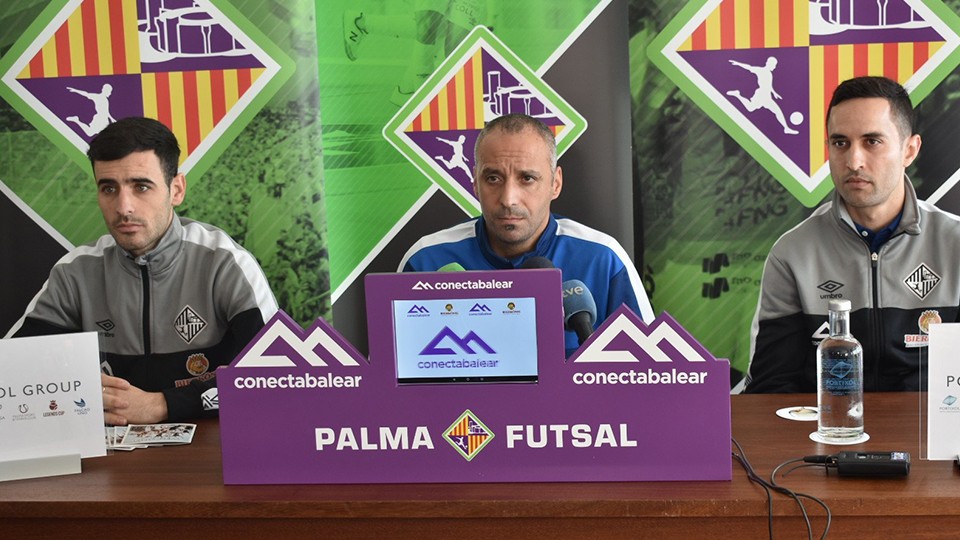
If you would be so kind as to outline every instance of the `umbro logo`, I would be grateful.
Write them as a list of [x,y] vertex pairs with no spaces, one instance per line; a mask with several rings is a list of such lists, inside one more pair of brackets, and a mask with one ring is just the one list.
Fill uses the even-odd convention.
[[816,286],[817,288],[827,293],[833,293],[838,290],[844,286],[844,284],[832,280],[828,280]]
[[820,295],[820,299],[836,299],[843,298],[843,293],[838,291],[845,286],[844,284],[831,280],[827,280],[817,286],[817,288],[825,293]]
[[115,325],[112,320],[108,319],[96,322],[96,325],[104,331],[109,332],[115,328]]

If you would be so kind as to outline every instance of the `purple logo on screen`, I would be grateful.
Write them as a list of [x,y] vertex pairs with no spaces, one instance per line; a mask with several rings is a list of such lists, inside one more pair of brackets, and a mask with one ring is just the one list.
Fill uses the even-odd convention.
[[476,345],[488,354],[496,354],[496,352],[473,331],[469,332],[462,338],[453,331],[449,327],[445,326],[426,346],[419,355],[452,355],[458,353],[451,348],[438,346],[443,342],[447,340],[457,347],[460,350],[468,354],[478,354],[470,345]]
[[491,313],[490,309],[487,305],[479,303],[470,308],[470,313]]
[[417,305],[415,305],[410,308],[407,313],[410,314],[429,314],[429,310],[425,307]]

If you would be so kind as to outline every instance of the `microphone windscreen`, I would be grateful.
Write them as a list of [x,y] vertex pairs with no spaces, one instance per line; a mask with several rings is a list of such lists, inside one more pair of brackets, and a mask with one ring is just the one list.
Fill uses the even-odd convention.
[[442,272],[457,272],[466,271],[464,267],[459,263],[455,262],[451,262],[439,268],[437,271]]
[[572,329],[569,325],[571,316],[583,312],[589,314],[589,323],[591,327],[595,324],[597,317],[597,311],[596,304],[591,292],[582,281],[574,279],[562,282],[563,294],[564,322],[567,329]]
[[550,259],[540,256],[536,256],[528,259],[523,262],[520,266],[521,269],[555,268],[555,267]]

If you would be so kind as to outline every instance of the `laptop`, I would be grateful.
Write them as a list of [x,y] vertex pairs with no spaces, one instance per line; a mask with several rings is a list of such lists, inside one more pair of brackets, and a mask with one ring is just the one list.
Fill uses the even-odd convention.
[[564,339],[561,276],[559,269],[523,269],[517,270],[398,273],[372,273],[365,276],[366,302],[370,363],[390,363],[395,366],[397,384],[534,383],[538,382],[540,362],[564,362]]

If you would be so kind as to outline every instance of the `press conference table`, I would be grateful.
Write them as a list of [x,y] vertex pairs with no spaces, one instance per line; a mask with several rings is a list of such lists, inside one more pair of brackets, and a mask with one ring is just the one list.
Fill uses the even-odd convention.
[[[762,538],[767,536],[767,503],[762,489],[751,482],[735,462],[731,482],[659,482],[516,484],[435,484],[223,486],[217,421],[200,421],[193,444],[187,446],[144,449],[84,460],[82,474],[0,483],[0,534],[5,538],[257,538],[342,537],[411,538],[596,538],[600,537],[659,538]],[[918,412],[920,394],[867,394],[864,406],[869,442],[849,447],[824,446],[807,438],[815,423],[783,420],[774,414],[781,407],[816,404],[814,395],[732,396],[733,434],[758,472],[767,479],[773,467],[789,459],[814,454],[833,454],[845,449],[871,451],[906,450],[913,455],[910,477],[893,479],[840,478],[819,468],[798,468],[781,481],[784,486],[822,498],[834,512],[830,537],[869,538],[935,538],[960,537],[960,473],[951,461],[920,461]],[[795,502],[781,495],[775,495],[773,507],[776,538],[806,538],[806,530]],[[808,501],[816,538],[825,524],[823,510]]]

